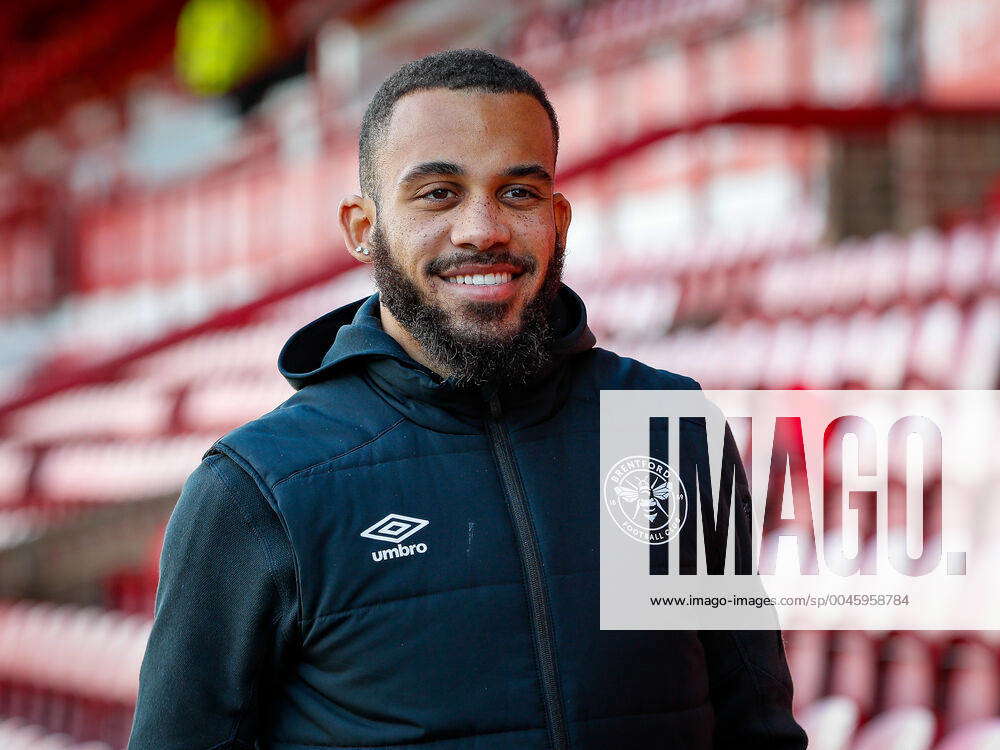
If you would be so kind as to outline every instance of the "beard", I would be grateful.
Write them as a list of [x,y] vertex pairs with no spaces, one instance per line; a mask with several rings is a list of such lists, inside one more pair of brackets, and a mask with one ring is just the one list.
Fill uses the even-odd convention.
[[[420,290],[395,261],[380,226],[376,225],[369,235],[368,245],[372,256],[372,272],[381,300],[396,319],[415,339],[429,359],[459,387],[476,388],[524,385],[551,367],[553,360],[551,348],[556,336],[550,322],[551,305],[560,287],[565,247],[557,238],[538,293],[524,306],[516,331],[506,332],[502,324],[510,303],[478,301],[464,303],[458,322],[446,311],[425,300]],[[537,262],[529,256],[522,257],[504,251],[459,258],[436,259],[429,264],[425,272],[432,274],[443,272],[450,266],[467,261],[493,264],[510,263],[521,267],[525,273],[537,270]]]

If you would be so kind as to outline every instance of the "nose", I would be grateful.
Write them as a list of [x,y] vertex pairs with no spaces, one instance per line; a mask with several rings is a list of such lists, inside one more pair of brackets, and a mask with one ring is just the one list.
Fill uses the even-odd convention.
[[503,210],[491,196],[475,197],[470,196],[459,209],[452,227],[451,240],[455,246],[480,252],[490,249],[497,245],[506,245],[511,239],[510,227]]

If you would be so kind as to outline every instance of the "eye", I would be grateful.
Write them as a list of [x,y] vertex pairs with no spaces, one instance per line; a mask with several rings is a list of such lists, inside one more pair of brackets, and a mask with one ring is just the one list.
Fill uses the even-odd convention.
[[527,188],[518,186],[507,189],[507,194],[520,193],[520,195],[512,195],[513,198],[521,200],[527,199],[531,199],[539,197],[535,192]]
[[454,193],[449,188],[438,187],[428,192],[419,197],[423,199],[429,198],[433,201],[442,201],[447,199],[449,193]]

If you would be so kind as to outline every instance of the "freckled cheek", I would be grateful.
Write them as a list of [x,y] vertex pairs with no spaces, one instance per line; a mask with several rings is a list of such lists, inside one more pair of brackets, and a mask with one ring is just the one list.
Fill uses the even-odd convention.
[[522,237],[534,244],[545,244],[555,237],[555,227],[544,216],[523,214],[515,216],[512,224],[515,231]]
[[397,222],[398,229],[395,233],[395,240],[392,244],[401,265],[408,270],[409,274],[419,282],[426,281],[427,276],[424,270],[427,264],[439,254],[444,247],[441,228],[424,222],[403,219]]
[[536,228],[530,235],[528,239],[529,245],[532,251],[540,258],[547,258],[552,252],[556,237],[555,232],[545,228]]

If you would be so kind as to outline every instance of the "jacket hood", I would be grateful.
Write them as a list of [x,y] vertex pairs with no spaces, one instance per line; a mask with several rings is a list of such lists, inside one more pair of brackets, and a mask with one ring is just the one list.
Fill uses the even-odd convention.
[[[287,340],[278,357],[278,370],[296,390],[327,379],[343,369],[361,364],[368,360],[391,359],[436,379],[431,371],[411,358],[405,351],[382,327],[379,315],[379,294],[375,293],[327,313],[298,330]],[[580,297],[566,285],[562,283],[552,306],[551,319],[557,338],[552,350],[558,358],[588,350],[594,346],[596,339],[587,324],[586,309]]]

